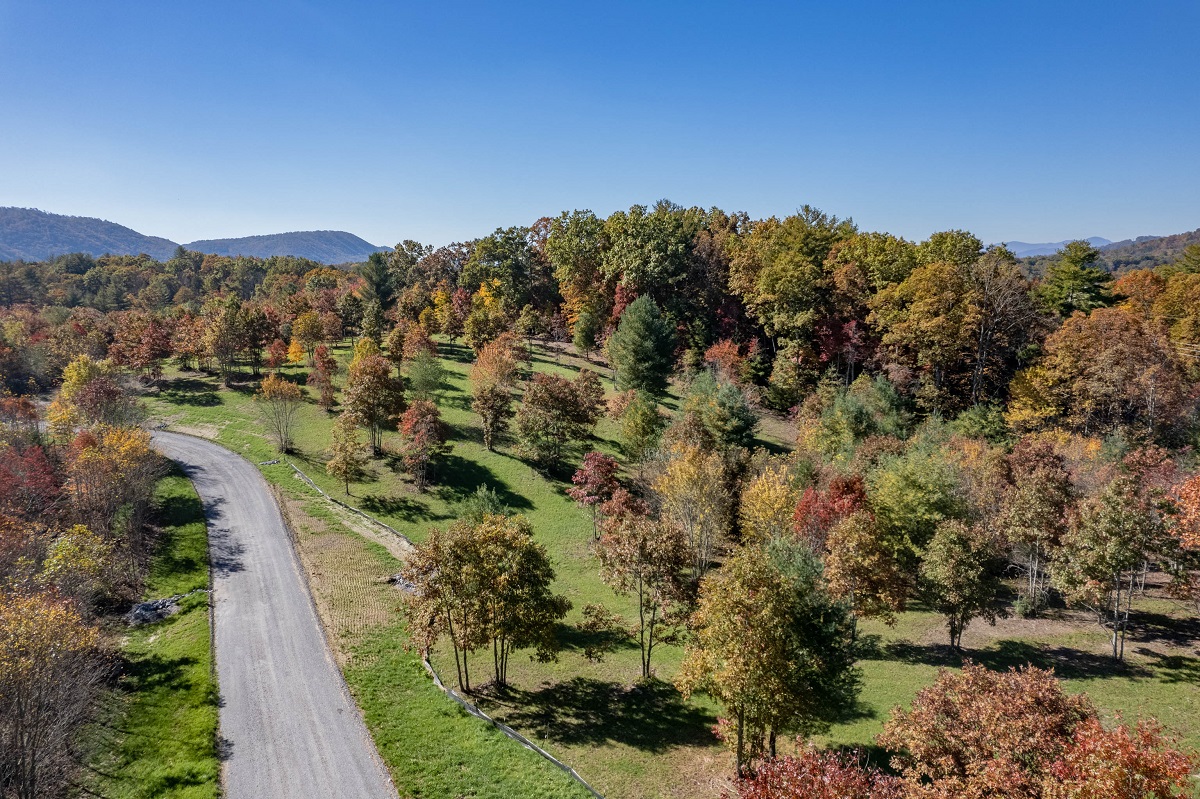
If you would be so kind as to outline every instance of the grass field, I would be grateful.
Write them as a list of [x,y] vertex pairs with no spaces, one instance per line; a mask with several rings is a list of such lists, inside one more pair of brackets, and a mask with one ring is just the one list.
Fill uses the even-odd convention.
[[[594,664],[583,656],[585,641],[573,626],[585,604],[599,602],[630,619],[634,608],[599,581],[597,562],[589,547],[591,520],[565,496],[567,474],[548,479],[503,447],[499,453],[484,450],[478,420],[469,408],[469,350],[440,343],[448,374],[439,404],[452,432],[453,451],[441,464],[429,491],[420,493],[384,459],[373,461],[371,478],[353,486],[350,501],[420,542],[434,525],[444,526],[456,517],[459,504],[480,486],[491,486],[511,509],[527,516],[558,572],[557,589],[575,604],[561,635],[564,648],[557,663],[536,664],[518,655],[510,666],[511,691],[482,696],[481,706],[539,741],[611,797],[694,797],[719,795],[732,766],[712,734],[717,709],[701,697],[685,703],[670,686],[637,687],[638,655],[631,645]],[[425,787],[470,784],[474,776],[502,779],[507,759],[472,750],[448,699],[421,691],[427,680],[414,657],[404,651],[397,595],[377,580],[395,567],[393,556],[332,518],[328,505],[304,499],[303,513],[339,533],[340,546],[365,546],[375,554],[309,570],[328,625],[333,606],[354,633],[339,637],[345,671],[393,774]],[[1200,631],[1195,617],[1153,588],[1136,605],[1138,626],[1128,648],[1128,664],[1114,667],[1104,656],[1106,636],[1088,617],[1062,608],[1039,620],[1006,619],[994,627],[976,622],[963,639],[970,658],[996,668],[1028,662],[1056,668],[1071,690],[1087,690],[1106,714],[1153,715],[1179,732],[1185,743],[1200,747]],[[940,618],[915,609],[890,629],[864,621],[863,690],[858,709],[821,739],[826,743],[861,747],[869,751],[891,708],[907,703],[943,667],[959,667],[963,659],[947,647]],[[146,399],[155,416],[177,429],[215,439],[257,462],[277,457],[260,424],[249,379],[228,389],[203,374],[174,372]],[[332,495],[342,496],[342,487],[322,471],[332,418],[311,403],[304,407],[297,431],[297,465]],[[573,356],[541,351],[533,361],[536,370],[571,374],[584,363]],[[294,497],[306,496],[286,464],[262,467],[266,476]],[[763,425],[763,445],[785,448],[794,434],[782,420],[770,419]],[[657,675],[669,681],[679,664],[681,650],[664,646],[654,657]],[[614,425],[605,419],[589,447],[614,452]],[[463,742],[450,759],[462,758],[462,779],[444,767],[443,751]],[[348,582],[350,571],[366,582],[354,597],[335,585]],[[433,659],[444,674],[453,674],[453,661],[444,652]],[[482,653],[471,671],[482,678],[491,665]],[[493,745],[515,757],[521,747],[501,739]],[[283,373],[301,381],[305,370],[289,366]],[[407,714],[428,712],[418,728]],[[398,435],[385,434],[385,447],[396,447]],[[428,771],[418,762],[427,759],[439,767]]]
[[[122,642],[123,673],[108,717],[95,742],[100,752],[86,772],[88,791],[112,799],[167,797],[171,799],[202,799],[219,796],[219,763],[216,749],[217,695],[212,665],[208,594],[199,592],[181,601],[179,612],[162,621],[129,631]],[[208,586],[207,534],[201,503],[189,481],[179,473],[160,480],[155,497],[155,521],[162,533],[146,582],[145,597],[149,599],[185,594]]]

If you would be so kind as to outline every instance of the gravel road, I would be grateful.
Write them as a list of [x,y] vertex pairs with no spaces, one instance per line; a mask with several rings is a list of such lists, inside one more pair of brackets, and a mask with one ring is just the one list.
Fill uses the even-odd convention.
[[164,455],[178,462],[193,482],[203,502],[208,524],[213,583],[215,655],[221,702],[219,712],[225,794],[232,799],[376,799],[391,799],[397,796],[324,639],[302,571],[276,501],[258,470],[244,459],[219,445],[184,435],[156,431],[152,440]]

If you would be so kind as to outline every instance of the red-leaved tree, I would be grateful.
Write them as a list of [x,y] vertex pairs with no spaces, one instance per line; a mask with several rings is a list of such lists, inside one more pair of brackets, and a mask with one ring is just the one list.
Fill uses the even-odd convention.
[[573,487],[567,489],[567,494],[579,504],[590,508],[592,513],[593,527],[593,539],[599,539],[599,528],[602,517],[602,504],[610,500],[619,486],[616,476],[619,466],[614,458],[599,452],[590,452],[584,456],[581,466],[572,477]]
[[882,774],[878,769],[862,765],[858,757],[841,753],[807,748],[796,756],[784,756],[761,765],[754,776],[738,782],[735,795],[726,794],[724,799],[786,799],[900,799],[904,796],[902,780]]

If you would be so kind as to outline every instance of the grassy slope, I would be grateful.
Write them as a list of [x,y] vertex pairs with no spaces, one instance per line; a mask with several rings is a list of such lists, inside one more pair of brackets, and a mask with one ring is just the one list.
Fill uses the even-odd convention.
[[[196,594],[182,601],[180,611],[164,621],[130,631],[122,647],[126,663],[117,698],[120,709],[112,723],[117,734],[109,740],[111,748],[94,762],[90,790],[112,799],[171,797],[175,799],[200,799],[218,796],[219,765],[215,745],[217,719],[216,688],[212,673],[212,658],[207,594]],[[145,598],[161,598],[208,586],[207,534],[199,498],[187,478],[175,474],[162,480],[157,487],[155,516],[164,534],[152,563],[146,586]]]
[[[557,664],[536,664],[518,656],[509,667],[515,691],[485,703],[489,710],[541,741],[613,797],[710,796],[729,765],[708,730],[715,719],[714,707],[702,700],[684,703],[671,690],[635,691],[630,684],[638,672],[636,649],[624,649],[597,665],[584,659],[579,634],[564,626],[565,649]],[[453,431],[454,452],[443,465],[430,492],[418,494],[383,461],[375,462],[372,480],[352,486],[352,501],[420,542],[431,526],[449,524],[458,503],[481,485],[493,486],[512,509],[529,516],[539,540],[548,548],[559,574],[558,589],[573,601],[572,623],[586,603],[601,602],[630,619],[634,607],[602,584],[588,542],[591,521],[564,495],[565,482],[546,478],[506,451],[491,454],[482,448],[477,418],[469,411],[468,351],[442,344],[442,351],[449,374],[440,406]],[[972,658],[997,667],[1030,660],[1040,665],[1054,665],[1074,690],[1087,690],[1101,707],[1133,718],[1140,713],[1157,716],[1195,746],[1200,745],[1200,660],[1185,647],[1164,640],[1130,645],[1130,667],[1113,670],[1103,659],[1105,635],[1086,619],[1068,613],[1061,622],[1002,622],[998,629],[977,623],[965,640]],[[864,687],[858,712],[830,732],[827,742],[869,747],[891,708],[905,703],[935,676],[938,666],[957,666],[962,660],[944,647],[941,621],[929,613],[911,612],[892,630],[864,622],[864,635],[877,646],[863,662]],[[212,437],[260,462],[277,456],[263,435],[249,391],[220,390],[213,379],[173,375],[164,392],[150,404],[162,418]],[[341,496],[341,487],[322,473],[323,452],[329,441],[329,418],[313,405],[305,406],[298,431],[299,465],[330,493]],[[536,369],[570,374],[583,362],[542,353],[535,361]],[[680,662],[680,649],[665,647],[656,653],[656,671],[668,680]],[[378,627],[377,652],[392,651],[403,637],[395,624]],[[607,420],[600,424],[593,447],[612,452],[616,430]],[[1142,608],[1161,617],[1182,615],[1179,609],[1161,601],[1147,601]],[[282,465],[262,467],[269,479],[288,485],[290,470]],[[479,683],[490,664],[481,655],[472,670]],[[770,443],[778,445],[790,434],[776,423]],[[453,673],[453,663],[443,655],[435,660],[444,675]],[[398,444],[396,433],[385,434],[385,446]],[[378,737],[386,721],[382,717],[372,727]],[[303,369],[284,370],[300,379]]]
[[554,799],[577,799],[589,795],[560,770],[451,703],[431,682],[416,653],[404,649],[405,634],[396,612],[401,598],[396,589],[379,578],[397,571],[400,563],[382,547],[345,528],[322,501],[288,492],[282,497],[322,620],[351,690],[362,709],[367,725],[400,793],[403,797],[477,797],[485,799],[526,796]]

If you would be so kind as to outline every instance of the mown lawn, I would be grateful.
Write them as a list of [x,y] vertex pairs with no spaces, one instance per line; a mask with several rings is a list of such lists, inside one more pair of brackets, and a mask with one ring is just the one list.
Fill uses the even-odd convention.
[[[429,491],[420,493],[384,459],[373,461],[371,478],[352,487],[349,501],[421,542],[432,526],[446,526],[457,516],[459,505],[481,485],[493,488],[512,511],[525,514],[556,565],[558,589],[575,605],[560,633],[564,646],[557,663],[539,664],[517,655],[510,666],[511,691],[485,694],[480,704],[569,762],[600,790],[613,797],[719,796],[730,771],[729,757],[711,734],[717,709],[702,697],[685,703],[670,686],[638,687],[638,651],[627,646],[595,664],[582,655],[588,642],[574,626],[586,604],[599,603],[632,620],[635,606],[602,584],[590,545],[591,519],[564,494],[572,467],[554,475],[540,474],[502,445],[500,452],[486,452],[469,397],[469,349],[439,343],[448,373],[439,406],[452,431],[453,451],[440,466]],[[1088,617],[1061,609],[1042,621],[1002,620],[996,628],[977,621],[964,638],[969,658],[998,668],[1028,662],[1056,668],[1071,690],[1087,690],[1107,715],[1153,715],[1179,732],[1186,744],[1200,746],[1200,635],[1194,615],[1153,593],[1138,604],[1140,628],[1127,646],[1129,664],[1116,668],[1104,658],[1106,636]],[[471,736],[447,722],[434,727],[448,734],[418,732],[407,715],[426,703],[434,719],[455,718],[452,704],[435,693],[413,700],[425,678],[415,659],[401,647],[405,639],[395,602],[383,613],[363,610],[371,619],[348,648],[347,675],[394,775],[416,774],[413,785],[459,785],[454,775],[477,767],[487,773],[504,765],[464,747],[456,753],[472,762],[457,772],[443,768],[450,741]],[[864,620],[863,689],[858,708],[820,740],[825,743],[863,748],[878,758],[871,745],[893,707],[905,704],[944,667],[960,667],[962,656],[948,649],[939,617],[914,609],[890,629]],[[178,429],[214,438],[258,463],[279,457],[264,436],[248,378],[227,390],[208,375],[172,372],[147,400],[155,415]],[[332,418],[310,402],[302,411],[294,462],[328,492],[345,499],[341,486],[322,471]],[[543,350],[534,358],[534,369],[572,374],[585,363],[580,359]],[[655,671],[668,682],[678,667],[682,650],[666,646],[656,652]],[[786,423],[774,419],[764,426],[763,444],[784,449],[794,433]],[[293,494],[302,493],[286,464],[263,466],[264,475]],[[615,453],[616,425],[604,419],[589,447]],[[491,658],[482,654],[472,662],[473,683],[483,684]],[[444,651],[433,658],[444,677],[453,678],[454,662]],[[362,565],[374,580],[395,564]],[[304,368],[287,367],[283,373],[303,383]],[[399,445],[398,434],[385,434],[385,448]],[[341,346],[336,352],[344,364],[349,349]],[[438,765],[433,770],[415,764],[423,759]],[[594,366],[609,387],[607,370]],[[500,740],[500,750],[520,748]]]
[[[85,774],[87,789],[95,795],[118,799],[169,797],[173,799],[200,799],[219,796],[219,761],[216,747],[217,695],[212,662],[208,594],[199,592],[181,601],[179,612],[162,621],[128,631],[121,645],[122,673],[106,723],[93,739],[98,750]],[[163,534],[151,563],[144,598],[157,599],[208,587],[207,535],[201,501],[185,476],[174,474],[161,480],[156,489],[154,517]]]

